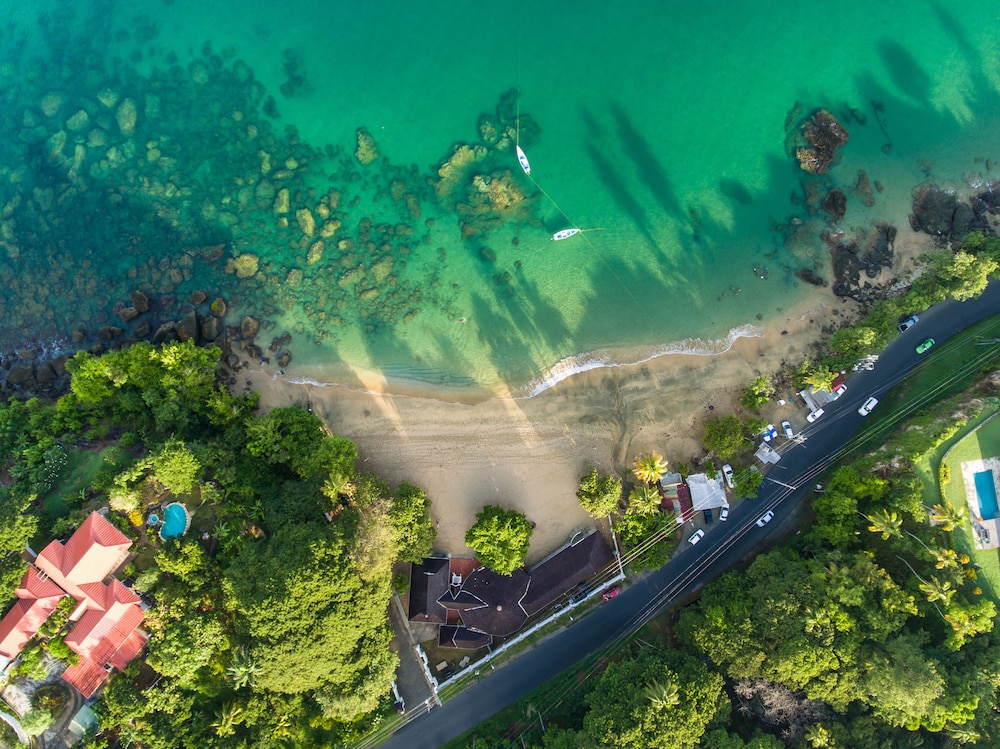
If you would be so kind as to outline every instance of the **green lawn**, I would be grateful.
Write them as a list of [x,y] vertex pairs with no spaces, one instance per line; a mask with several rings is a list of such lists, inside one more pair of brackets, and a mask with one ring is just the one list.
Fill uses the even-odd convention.
[[[1000,415],[979,428],[985,420],[997,410],[995,405],[986,409],[981,416],[973,421],[954,438],[943,445],[917,465],[925,485],[925,502],[928,506],[941,502],[935,481],[943,458],[950,472],[950,479],[944,485],[945,499],[955,507],[967,507],[966,492],[961,473],[961,463],[985,457],[1000,456]],[[1000,549],[978,550],[974,547],[970,523],[967,521],[954,531],[954,544],[957,551],[968,554],[979,567],[979,583],[986,595],[1000,605]]]

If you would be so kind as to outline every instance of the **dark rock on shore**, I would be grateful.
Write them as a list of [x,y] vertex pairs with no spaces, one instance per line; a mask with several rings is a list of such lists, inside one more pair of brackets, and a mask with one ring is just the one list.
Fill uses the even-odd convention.
[[817,286],[827,286],[826,281],[813,270],[808,268],[804,268],[795,272],[796,277],[809,284]]
[[834,278],[832,289],[837,296],[848,297],[867,304],[886,296],[886,292],[881,286],[874,286],[868,281],[861,282],[862,271],[868,279],[876,279],[884,268],[890,267],[894,258],[894,242],[896,235],[896,228],[881,222],[875,228],[871,237],[865,244],[863,250],[859,240],[844,240],[841,235],[829,235],[828,240],[831,244]]
[[27,386],[35,382],[35,372],[34,365],[25,363],[19,363],[12,366],[8,372],[7,377],[7,382],[12,385],[20,387]]
[[960,238],[971,231],[981,231],[988,234],[993,234],[990,216],[995,214],[1000,206],[1000,189],[996,183],[991,183],[987,189],[966,201],[960,201],[954,192],[940,189],[933,185],[923,185],[914,192],[913,211],[910,217],[910,224],[915,231],[919,231],[946,239]]
[[184,341],[190,340],[197,344],[199,336],[199,325],[196,311],[193,308],[188,314],[177,323],[175,328],[179,340]]
[[224,327],[220,318],[213,315],[206,318],[201,321],[201,335],[204,341],[210,343],[215,341],[219,338],[223,331]]

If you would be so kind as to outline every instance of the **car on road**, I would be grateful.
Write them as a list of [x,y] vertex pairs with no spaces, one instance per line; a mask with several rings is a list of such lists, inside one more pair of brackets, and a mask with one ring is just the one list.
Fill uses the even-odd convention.
[[762,528],[773,519],[774,515],[774,511],[768,511],[756,521],[756,525]]
[[790,439],[794,437],[794,433],[791,425],[789,421],[786,420],[781,422],[781,426],[786,437]]
[[725,464],[722,466],[722,470],[727,486],[728,484],[729,489],[734,489],[734,474],[732,466],[729,464]]
[[865,416],[869,415],[878,404],[878,400],[874,397],[869,397],[864,403],[858,410],[858,412],[861,416]]
[[914,315],[911,315],[905,319],[898,325],[898,329],[900,332],[904,332],[917,323],[919,320],[918,316]]
[[719,519],[722,523],[728,520],[729,512],[729,505],[723,505],[720,511],[719,515]]
[[620,586],[616,586],[602,593],[602,600],[607,601],[614,599],[620,594],[621,590]]
[[933,338],[927,338],[915,348],[917,354],[923,354],[935,345],[935,342]]
[[705,534],[704,529],[698,529],[689,539],[689,544],[694,545],[701,541]]
[[820,408],[810,413],[807,417],[807,421],[810,423],[814,423],[825,413],[824,409]]

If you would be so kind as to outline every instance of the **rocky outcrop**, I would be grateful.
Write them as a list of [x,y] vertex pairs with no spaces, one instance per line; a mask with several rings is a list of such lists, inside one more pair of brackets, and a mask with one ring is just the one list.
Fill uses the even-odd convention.
[[833,188],[823,199],[821,205],[823,209],[836,221],[842,219],[846,213],[847,203],[846,195],[839,189]]
[[911,227],[916,231],[920,231],[933,235],[951,236],[952,228],[952,223],[958,203],[957,198],[954,192],[940,189],[932,185],[923,185],[914,193],[913,204],[913,213],[910,217]]
[[198,319],[196,311],[192,309],[176,325],[175,330],[180,341],[192,341],[197,344],[199,337],[199,328]]
[[834,281],[832,289],[836,295],[852,298],[863,303],[870,303],[875,300],[887,296],[884,288],[890,284],[874,285],[867,280],[861,281],[862,272],[869,279],[875,279],[879,277],[883,269],[891,267],[894,257],[894,249],[893,245],[896,235],[896,228],[881,222],[874,229],[870,237],[866,240],[862,237],[852,240],[845,240],[841,235],[828,235],[827,239],[831,246]]
[[807,145],[800,145],[795,150],[795,156],[803,170],[813,174],[824,174],[833,162],[840,147],[848,141],[849,133],[831,112],[825,109],[816,109],[801,126],[801,135]]
[[19,387],[28,386],[35,383],[35,369],[33,364],[26,363],[13,364],[7,374],[7,382],[11,385]]
[[255,337],[260,329],[260,319],[250,316],[244,316],[240,325],[240,333],[243,338],[247,338],[249,339]]
[[808,268],[804,268],[795,272],[796,277],[805,282],[811,285],[820,286],[825,286],[827,285],[826,281],[813,270]]
[[139,313],[144,313],[149,312],[152,306],[151,300],[143,291],[138,290],[133,292],[130,296],[133,305]]

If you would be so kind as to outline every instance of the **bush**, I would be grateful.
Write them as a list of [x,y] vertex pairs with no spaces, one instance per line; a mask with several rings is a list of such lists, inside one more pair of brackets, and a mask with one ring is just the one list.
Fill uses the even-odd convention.
[[769,401],[775,391],[769,377],[765,375],[761,375],[753,380],[741,396],[741,405],[749,410],[756,410]]
[[23,728],[27,734],[33,737],[40,736],[53,722],[53,714],[47,710],[40,708],[36,708],[28,712],[20,721]]
[[939,471],[939,478],[942,485],[949,483],[951,479],[950,467],[946,464],[941,464]]
[[478,559],[488,568],[502,575],[509,575],[523,565],[529,546],[532,527],[524,514],[514,510],[507,510],[495,505],[486,505],[476,516],[476,522],[467,533],[465,539],[466,544],[475,551]]

